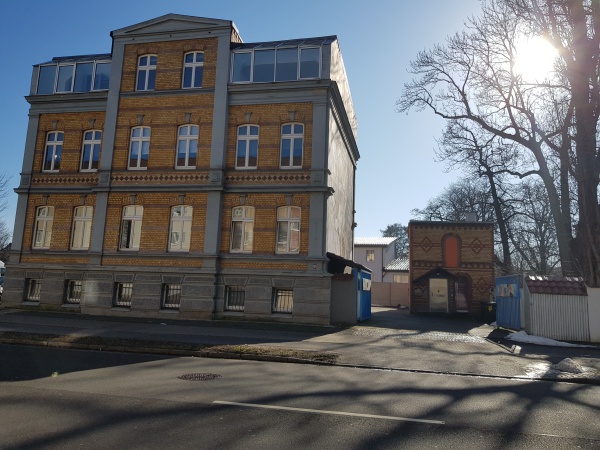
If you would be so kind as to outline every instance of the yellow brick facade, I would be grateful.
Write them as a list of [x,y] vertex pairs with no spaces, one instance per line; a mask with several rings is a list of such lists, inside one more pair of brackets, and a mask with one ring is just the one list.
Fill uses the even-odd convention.
[[[347,90],[346,79],[297,79],[270,83],[236,82],[230,79],[234,52],[244,45],[231,21],[170,15],[112,32],[112,54],[57,58],[34,67],[29,127],[17,213],[23,229],[16,230],[11,262],[13,275],[3,293],[3,303],[59,310],[64,304],[68,285],[81,286],[80,312],[94,314],[123,314],[121,301],[116,301],[121,283],[131,283],[130,315],[156,317],[164,310],[165,288],[179,288],[180,302],[176,318],[212,318],[230,314],[226,298],[229,286],[243,287],[248,302],[244,318],[329,324],[331,283],[327,267],[327,232],[324,221],[332,219],[327,200],[332,195],[339,195],[341,203],[354,204],[354,171],[358,157],[353,124],[354,114],[348,91],[339,99],[334,83]],[[291,205],[301,209],[298,253],[277,253],[277,209]],[[255,207],[251,252],[231,252],[232,208],[243,205]],[[236,168],[237,127],[248,124],[259,126],[257,168]],[[282,126],[290,123],[303,124],[301,167],[281,167]],[[173,206],[192,207],[190,246],[183,252],[170,251]],[[198,126],[197,157],[194,167],[176,167],[179,128],[188,125]],[[138,249],[120,249],[124,207],[143,206]],[[75,207],[93,206],[91,235],[88,250],[71,249]],[[143,126],[150,128],[148,167],[129,167],[132,128]],[[83,136],[89,130],[102,131],[99,169],[81,170]],[[52,65],[74,67],[71,92],[64,81],[60,88],[36,92],[38,75],[51,73]],[[33,248],[37,207],[53,207],[52,230],[49,248]],[[203,52],[202,87],[183,88],[184,59],[187,52]],[[47,134],[52,131],[64,132],[60,168],[51,172],[43,170]],[[155,82],[153,90],[137,91],[138,59],[144,55],[156,55]],[[110,83],[75,88],[79,67],[105,68],[111,62]],[[338,190],[328,183],[328,145],[345,149],[338,153],[350,161],[335,165],[337,176],[349,184]],[[320,66],[323,74],[330,72],[325,66],[338,54],[325,46],[337,46],[334,35],[309,46],[322,45]],[[293,311],[275,311],[273,304],[278,289],[293,290]],[[27,299],[30,282],[42,289],[38,299]],[[303,40],[288,41],[284,48],[297,48],[299,59]],[[337,125],[327,123],[333,109],[343,118]],[[249,55],[255,49],[251,44],[242,51]]]
[[[449,287],[448,312],[452,313],[457,310],[455,298],[456,280],[460,279],[468,280],[468,312],[474,315],[480,315],[480,303],[489,300],[490,294],[494,281],[493,259],[494,247],[493,224],[487,223],[479,223],[411,222],[409,226],[410,269],[411,289],[411,312],[429,312],[429,301],[428,282],[429,278],[440,278],[449,277]],[[448,266],[444,242],[449,237],[454,237],[458,243],[458,266]]]

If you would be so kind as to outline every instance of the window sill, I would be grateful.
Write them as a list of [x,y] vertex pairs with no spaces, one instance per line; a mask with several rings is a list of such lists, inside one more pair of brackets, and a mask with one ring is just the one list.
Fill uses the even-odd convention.
[[39,306],[40,304],[40,302],[38,301],[28,301],[30,300],[21,302],[21,305],[24,306]]
[[131,308],[125,307],[121,307],[113,306],[112,308],[111,306],[111,311],[124,312],[130,312],[131,310]]
[[194,170],[196,169],[196,166],[177,166],[176,165],[175,170],[181,170],[185,171]]
[[160,314],[179,314],[180,312],[179,308],[175,309],[176,308],[161,308],[159,311]]
[[68,304],[63,304],[61,305],[61,309],[72,310],[76,310],[80,309],[80,303],[66,303]]
[[127,170],[130,171],[143,171],[147,170],[147,167],[128,167]]

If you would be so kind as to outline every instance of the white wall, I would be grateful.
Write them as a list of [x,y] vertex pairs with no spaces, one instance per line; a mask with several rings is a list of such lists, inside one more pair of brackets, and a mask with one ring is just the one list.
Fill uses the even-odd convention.
[[600,288],[593,288],[587,287],[588,299],[589,323],[590,338],[590,342],[600,343]]

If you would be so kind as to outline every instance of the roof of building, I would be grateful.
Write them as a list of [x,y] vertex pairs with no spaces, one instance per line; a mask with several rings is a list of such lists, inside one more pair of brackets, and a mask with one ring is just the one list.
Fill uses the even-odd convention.
[[336,40],[338,36],[332,35],[330,36],[316,37],[287,40],[261,42],[247,43],[232,43],[231,48],[235,50],[244,49],[257,49],[261,48],[270,49],[280,47],[314,46],[330,44]]
[[396,240],[397,237],[354,237],[354,246],[377,246],[386,247]]
[[409,269],[409,261],[408,257],[401,257],[394,260],[387,265],[384,270],[387,271],[408,271]]
[[112,57],[110,53],[105,53],[101,54],[79,55],[69,56],[65,56],[55,57],[50,61],[45,62],[37,64],[36,65],[56,64],[61,63],[90,62],[91,61],[110,61]]
[[587,296],[587,288],[584,282],[583,278],[569,277],[541,276],[529,276],[525,278],[525,282],[530,293],[537,294],[564,295]]

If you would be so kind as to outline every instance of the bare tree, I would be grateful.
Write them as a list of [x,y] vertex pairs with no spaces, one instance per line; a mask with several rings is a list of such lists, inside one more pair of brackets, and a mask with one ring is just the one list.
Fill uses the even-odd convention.
[[[496,148],[504,150],[496,156],[503,166],[503,173],[521,179],[535,175],[543,182],[556,234],[562,269],[565,274],[571,274],[577,267],[590,286],[600,286],[600,215],[597,196],[600,161],[596,147],[597,101],[600,96],[597,77],[600,48],[598,44],[600,23],[600,2],[589,0],[484,0],[481,17],[469,20],[465,31],[449,38],[444,46],[436,46],[432,50],[421,52],[410,66],[415,79],[406,85],[397,105],[399,111],[428,109],[450,121],[467,121],[471,128],[494,136]],[[545,29],[561,37],[562,48],[558,46],[562,60],[553,77],[548,76],[544,82],[530,82],[515,72],[517,48],[522,36],[535,34]],[[576,240],[572,239],[569,179],[576,181],[579,210]]]
[[380,231],[383,237],[396,237],[395,246],[395,258],[408,257],[408,231],[407,227],[399,223],[395,223],[389,225],[384,229]]
[[10,229],[3,218],[2,214],[3,214],[7,207],[8,183],[10,179],[6,174],[0,174],[0,260],[5,261],[8,259],[8,252],[7,248],[11,240],[12,234]]

